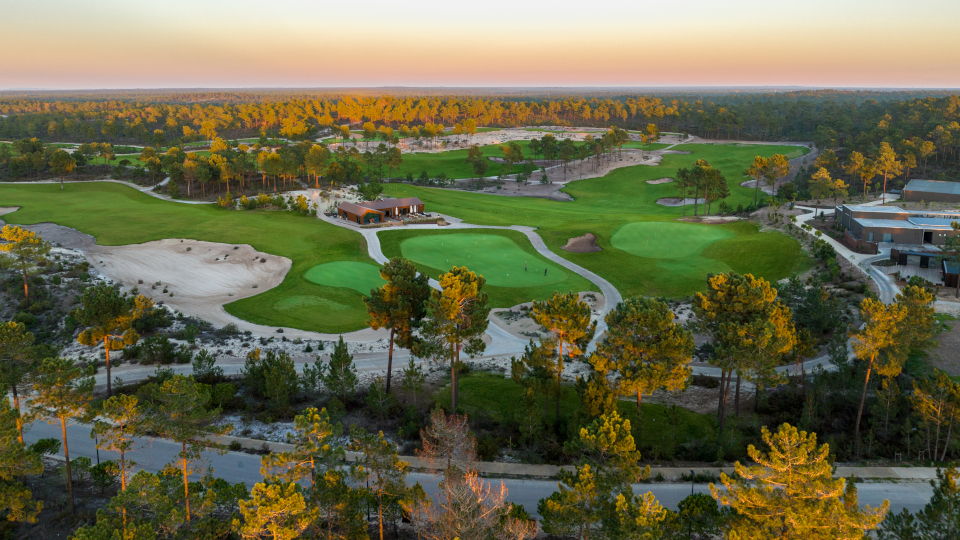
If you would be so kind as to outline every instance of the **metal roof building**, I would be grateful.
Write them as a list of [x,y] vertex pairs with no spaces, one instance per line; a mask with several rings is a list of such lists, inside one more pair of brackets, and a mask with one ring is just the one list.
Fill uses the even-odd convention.
[[903,190],[902,197],[904,201],[917,202],[915,201],[938,202],[956,202],[960,203],[960,182],[941,181],[912,179]]

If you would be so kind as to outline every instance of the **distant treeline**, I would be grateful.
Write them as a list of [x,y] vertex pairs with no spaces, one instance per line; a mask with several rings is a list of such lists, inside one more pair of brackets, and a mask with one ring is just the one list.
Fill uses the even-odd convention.
[[710,138],[746,140],[793,140],[812,141],[822,148],[834,148],[842,159],[850,150],[873,155],[885,141],[901,153],[911,151],[904,141],[931,141],[936,147],[937,172],[954,177],[960,134],[960,95],[938,92],[898,91],[894,92],[864,91],[803,90],[791,92],[755,92],[714,91],[707,95],[681,91],[673,95],[638,95],[607,97],[544,95],[536,96],[506,95],[498,97],[481,95],[457,96],[406,95],[414,90],[402,90],[394,94],[370,95],[327,92],[287,90],[239,91],[120,91],[103,93],[100,99],[70,99],[84,93],[0,99],[0,139],[37,138],[44,141],[96,142],[164,145],[170,143],[265,135],[297,140],[311,139],[331,126],[348,124],[358,129],[365,122],[393,127],[429,124],[450,126],[471,120],[480,126],[507,127],[534,125],[594,126],[642,129],[652,122],[662,131],[678,131]]

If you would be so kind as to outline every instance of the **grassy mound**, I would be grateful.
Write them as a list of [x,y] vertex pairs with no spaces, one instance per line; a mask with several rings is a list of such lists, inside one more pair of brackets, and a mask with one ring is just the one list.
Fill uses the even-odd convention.
[[331,287],[342,287],[354,290],[365,295],[369,295],[371,290],[382,286],[385,282],[379,274],[379,267],[375,265],[361,262],[349,261],[339,261],[317,265],[310,269],[304,274],[304,278],[316,284]]

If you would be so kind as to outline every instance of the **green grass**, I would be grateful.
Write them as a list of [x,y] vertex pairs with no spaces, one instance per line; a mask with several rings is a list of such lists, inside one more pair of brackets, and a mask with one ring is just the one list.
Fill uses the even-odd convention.
[[[725,202],[735,207],[739,204],[747,205],[753,201],[753,191],[738,184],[753,156],[795,151],[796,147],[765,145],[720,145],[686,144],[676,147],[692,154],[667,154],[658,166],[635,166],[616,169],[602,178],[570,182],[563,190],[576,200],[567,202],[536,198],[508,197],[462,191],[441,190],[402,184],[385,184],[386,195],[399,197],[416,196],[425,202],[428,211],[452,215],[475,224],[540,226],[539,233],[552,251],[606,278],[626,297],[642,294],[654,296],[683,297],[704,289],[708,274],[728,271],[749,272],[769,280],[778,280],[809,267],[810,262],[793,238],[776,232],[760,232],[756,223],[740,222],[709,226],[732,236],[717,240],[691,255],[677,258],[644,257],[613,246],[611,239],[625,225],[637,222],[672,221],[683,216],[683,208],[656,205],[657,198],[679,196],[675,183],[651,185],[645,181],[675,175],[678,168],[691,167],[697,159],[705,159],[723,172],[729,181],[731,195]],[[603,251],[583,254],[569,253],[560,249],[569,238],[594,233]],[[693,209],[688,207],[686,214],[692,216]]]
[[379,287],[386,283],[380,276],[379,267],[373,264],[353,261],[338,261],[317,265],[307,271],[304,275],[305,279],[316,284],[331,287],[342,287],[354,290],[364,295],[369,295],[371,290]]
[[101,245],[124,245],[169,238],[187,238],[232,244],[246,243],[261,251],[290,258],[294,263],[283,282],[275,288],[224,306],[229,313],[245,320],[271,326],[283,326],[323,332],[345,332],[363,328],[367,317],[361,293],[349,288],[323,286],[306,280],[305,273],[317,265],[335,261],[354,261],[370,263],[362,237],[357,233],[290,212],[253,211],[249,212],[225,211],[211,205],[186,205],[156,199],[124,185],[109,183],[68,183],[65,190],[54,184],[18,184],[0,185],[0,198],[4,205],[18,206],[22,209],[3,217],[8,223],[29,224],[51,221],[93,235]]
[[379,236],[383,253],[388,257],[403,256],[414,262],[420,271],[434,278],[456,266],[465,266],[483,276],[487,281],[485,288],[493,307],[509,307],[520,303],[548,298],[557,290],[585,291],[598,289],[587,280],[541,257],[523,234],[517,231],[501,230],[472,231],[468,230],[413,230],[392,229],[382,231]]
[[[501,375],[479,372],[474,372],[460,378],[458,405],[467,416],[487,415],[501,422],[508,422],[516,418],[524,389],[512,380]],[[668,406],[644,403],[642,407],[643,413],[638,446],[662,446],[665,440],[670,440],[674,429],[668,422]],[[676,428],[675,444],[680,445],[690,442],[708,440],[716,434],[716,424],[713,414],[700,414],[680,408],[680,424]],[[565,421],[572,417],[580,408],[579,397],[575,389],[564,385],[560,402],[560,419]],[[635,401],[618,401],[620,415],[630,420],[635,437],[638,433],[639,417]],[[439,390],[436,397],[439,403],[449,405],[450,399],[450,383]],[[547,410],[548,421],[555,421],[555,405],[552,397]]]
[[712,243],[734,236],[732,231],[718,227],[677,222],[635,222],[626,224],[611,237],[613,247],[641,257],[662,259],[685,258],[698,253]]

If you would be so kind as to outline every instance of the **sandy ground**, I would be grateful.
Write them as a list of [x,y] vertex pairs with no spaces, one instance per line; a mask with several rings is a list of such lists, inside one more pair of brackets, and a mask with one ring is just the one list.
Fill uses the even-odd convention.
[[[489,319],[493,324],[515,336],[524,339],[530,339],[540,335],[545,336],[542,327],[529,316],[529,309],[533,306],[532,301],[507,308],[498,308],[492,309]],[[579,297],[590,307],[592,315],[591,320],[598,320],[599,315],[604,308],[606,300],[600,292],[586,291],[579,293]],[[577,373],[580,371],[574,370],[570,373]]]
[[646,183],[653,185],[663,184],[668,183],[670,183],[674,181],[674,179],[669,177],[665,177],[663,178],[652,180],[647,180]]
[[144,283],[138,287],[141,293],[182,312],[197,315],[218,327],[235,321],[221,308],[224,304],[261,293],[280,284],[293,263],[286,258],[260,252],[245,244],[236,246],[185,239],[166,239],[142,244],[123,246],[96,246],[86,252],[89,259],[93,259],[99,272],[125,285]]
[[[275,336],[276,328],[251,323],[232,316],[223,309],[224,304],[261,293],[280,284],[293,264],[289,259],[258,251],[245,244],[233,245],[185,239],[168,239],[141,244],[120,246],[98,246],[93,237],[70,228],[50,223],[25,226],[63,248],[81,251],[96,273],[130,291],[135,287],[143,294],[173,310],[203,319],[218,327],[234,324],[242,331],[252,331],[254,335]],[[284,335],[290,339],[297,338],[319,340],[337,339],[335,335],[286,328]],[[382,340],[386,333],[365,329],[350,334],[352,341],[373,342]]]
[[570,238],[566,244],[560,249],[574,253],[585,253],[598,252],[603,250],[596,243],[596,236],[590,232],[581,236]]
[[681,200],[679,197],[669,197],[667,198],[662,198],[657,200],[656,203],[663,206],[672,207],[677,207],[687,205],[702,204],[706,204],[706,201],[703,197],[696,200],[692,198],[686,198]]

